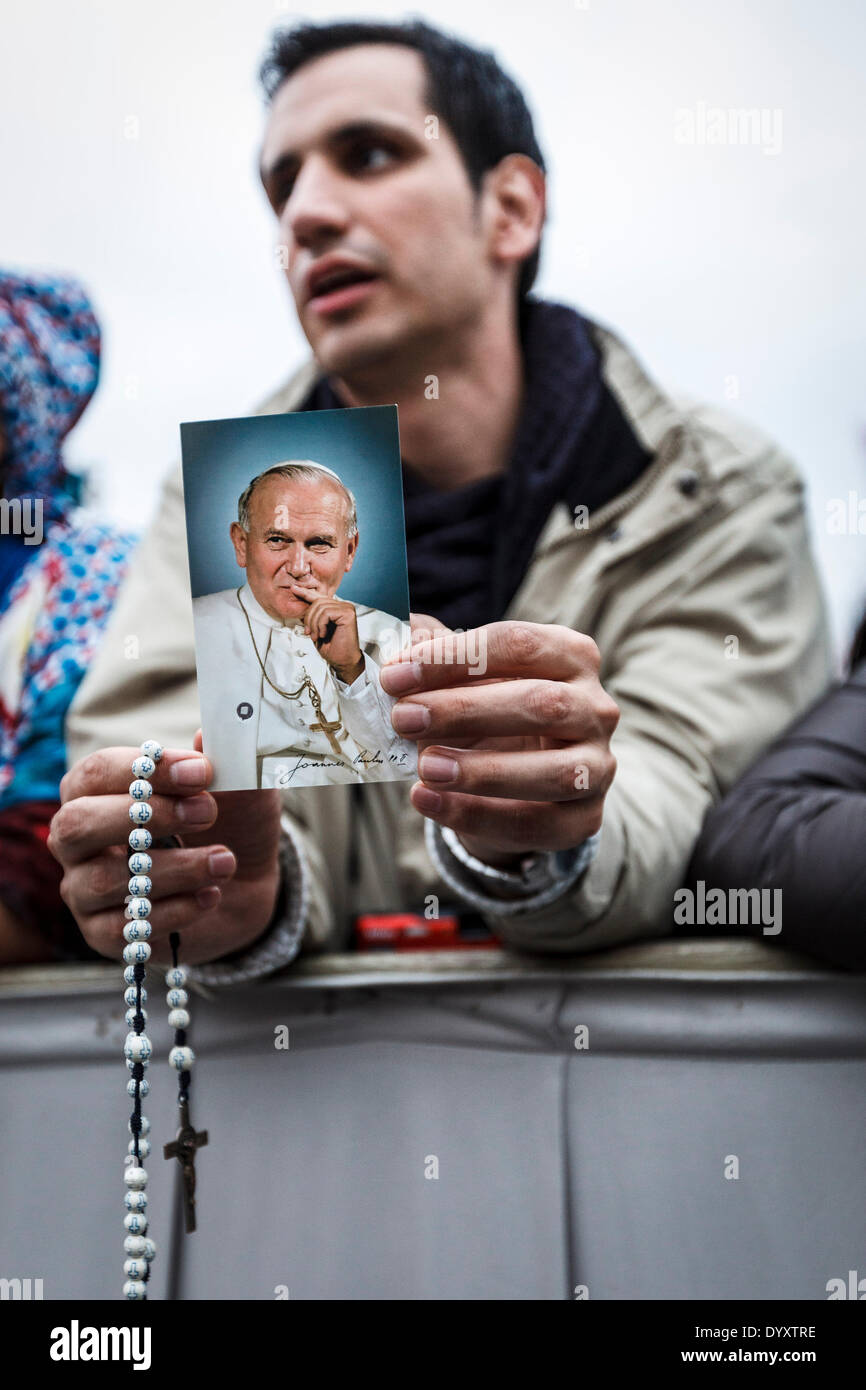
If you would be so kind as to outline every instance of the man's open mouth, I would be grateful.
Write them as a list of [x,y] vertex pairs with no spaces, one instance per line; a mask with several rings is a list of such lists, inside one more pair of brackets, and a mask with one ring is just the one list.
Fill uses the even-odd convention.
[[347,307],[367,295],[380,278],[375,272],[356,266],[338,266],[311,277],[311,285],[309,303],[317,312],[326,313]]

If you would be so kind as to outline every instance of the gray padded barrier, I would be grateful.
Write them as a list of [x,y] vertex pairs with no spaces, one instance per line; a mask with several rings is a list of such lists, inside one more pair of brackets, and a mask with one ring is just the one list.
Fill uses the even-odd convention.
[[[192,1119],[211,1136],[198,1158],[198,1232],[184,1242],[174,1285],[168,1283],[175,1163],[163,1160],[160,1145],[175,1134],[175,1079],[163,1062],[169,1043],[160,979],[151,971],[152,1090],[146,1104],[158,1153],[149,1159],[152,1234],[159,1245],[151,1296],[203,1299],[563,1299],[588,1294],[590,1299],[825,1299],[828,1280],[866,1272],[866,977],[832,974],[761,943],[700,941],[642,945],[565,963],[485,950],[307,958],[278,982],[193,996],[193,1042],[198,1054]],[[116,1298],[122,1285],[123,1139],[127,1114],[121,966],[24,968],[0,972],[0,1278],[42,1279],[45,1299]]]

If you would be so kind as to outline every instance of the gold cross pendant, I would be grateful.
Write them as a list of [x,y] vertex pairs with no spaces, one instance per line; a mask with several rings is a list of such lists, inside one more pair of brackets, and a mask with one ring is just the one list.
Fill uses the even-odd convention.
[[318,710],[319,718],[319,722],[309,726],[311,732],[324,732],[331,746],[333,751],[337,756],[342,757],[342,751],[338,741],[335,736],[335,731],[342,727],[342,721],[338,719],[331,721],[326,720],[322,714],[321,710]]

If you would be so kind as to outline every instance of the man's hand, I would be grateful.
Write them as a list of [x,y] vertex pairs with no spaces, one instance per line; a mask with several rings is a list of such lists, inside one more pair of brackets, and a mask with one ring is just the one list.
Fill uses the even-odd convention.
[[[351,602],[333,597],[316,597],[316,590],[294,583],[291,592],[309,604],[303,616],[305,629],[337,676],[350,685],[365,667],[360,647],[355,606]],[[325,641],[330,624],[334,624],[329,641]]]
[[[411,646],[381,668],[382,688],[399,699],[392,712],[393,727],[404,737],[418,740],[420,781],[411,788],[412,804],[425,815],[454,830],[471,854],[491,864],[504,867],[526,852],[572,848],[600,830],[603,802],[617,767],[609,745],[620,715],[616,705],[598,683],[599,652],[593,640],[564,626],[515,621],[498,621],[467,633],[455,633],[429,616],[411,614]],[[413,663],[417,663],[417,677],[409,685]]]
[[[263,933],[273,912],[279,885],[278,853],[280,801],[276,791],[245,791],[210,794],[205,790],[214,777],[211,763],[202,755],[200,731],[193,750],[166,749],[151,778],[153,816],[147,827],[153,835],[151,944],[155,961],[170,962],[169,936],[174,930],[182,933],[184,961],[193,964],[212,960],[242,949]],[[65,775],[60,786],[61,806],[51,823],[48,847],[65,870],[60,891],[92,949],[117,959],[123,950],[124,905],[128,894],[129,819],[131,764],[139,749],[109,748],[81,759]],[[157,849],[159,839],[170,834],[180,835],[184,848]],[[217,841],[212,829],[218,820],[222,839]]]

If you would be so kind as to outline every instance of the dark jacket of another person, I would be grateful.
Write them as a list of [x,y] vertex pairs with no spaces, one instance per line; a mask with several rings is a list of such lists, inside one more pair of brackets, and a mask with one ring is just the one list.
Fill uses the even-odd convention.
[[[866,619],[856,641],[850,679],[823,698],[759,759],[720,803],[708,815],[692,861],[689,881],[703,880],[710,887],[782,889],[782,931],[769,939],[788,949],[802,951],[835,966],[866,972]],[[737,934],[761,934],[761,926],[728,924],[727,931]]]

